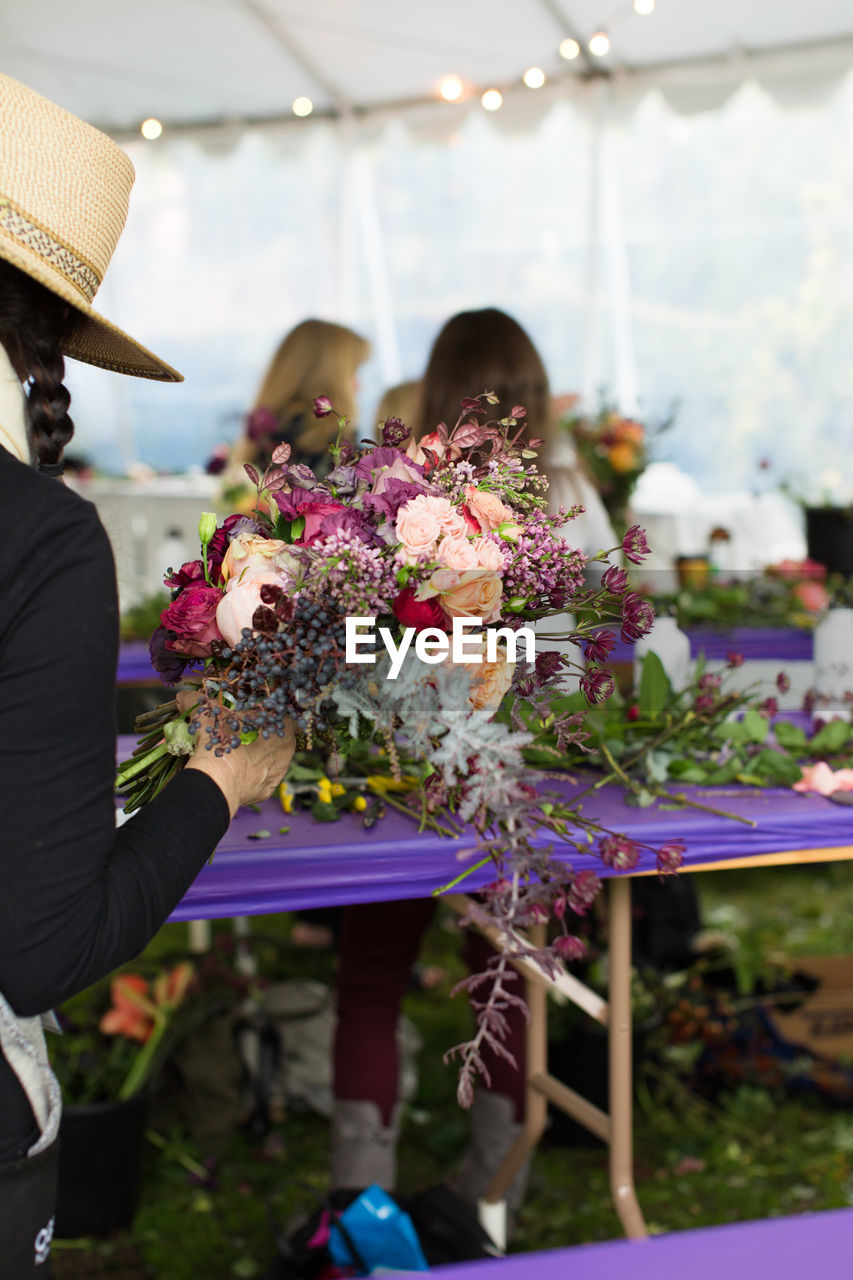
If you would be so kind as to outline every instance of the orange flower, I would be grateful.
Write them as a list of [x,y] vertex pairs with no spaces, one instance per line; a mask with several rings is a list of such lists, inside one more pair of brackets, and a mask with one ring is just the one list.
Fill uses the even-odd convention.
[[99,1025],[102,1033],[121,1035],[144,1042],[150,1038],[159,1013],[148,997],[148,982],[139,974],[122,974],[112,980],[111,987],[113,1006],[102,1018]]
[[162,1009],[166,1007],[173,1009],[180,1005],[195,974],[194,966],[187,961],[177,965],[169,972],[158,975],[153,984],[153,994],[156,1005]]
[[621,475],[636,469],[638,461],[638,455],[634,446],[625,440],[612,445],[608,451],[608,460],[613,470]]

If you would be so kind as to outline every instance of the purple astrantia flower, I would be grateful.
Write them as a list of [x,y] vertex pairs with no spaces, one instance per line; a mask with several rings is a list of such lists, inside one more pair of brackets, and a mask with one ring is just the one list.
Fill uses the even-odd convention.
[[319,396],[314,398],[313,405],[314,416],[318,418],[322,418],[330,415],[333,411],[333,406],[331,400],[326,396]]
[[628,584],[628,578],[625,570],[616,566],[612,566],[603,573],[601,581],[604,588],[614,594],[621,594],[626,588]]
[[694,711],[701,711],[713,708],[715,705],[715,699],[712,693],[702,693],[694,700]]
[[157,672],[161,681],[165,684],[173,685],[179,682],[187,665],[187,660],[183,657],[166,647],[167,641],[174,641],[176,637],[175,633],[160,625],[154,632],[149,643],[149,652],[152,665]]
[[648,599],[635,592],[630,592],[623,597],[622,604],[622,614],[621,637],[626,643],[633,643],[651,631],[655,617],[654,607]]
[[424,493],[424,487],[420,484],[402,479],[390,478],[384,484],[382,493],[365,493],[362,503],[364,510],[389,519],[395,519],[399,508],[412,498]]
[[776,684],[777,688],[780,693],[785,693],[789,691],[791,686],[790,678],[784,671],[780,671],[777,675],[776,680]]
[[584,649],[585,659],[592,662],[601,662],[605,661],[613,649],[616,640],[615,633],[608,631],[601,631],[589,637]]
[[575,961],[584,959],[587,955],[587,946],[581,939],[570,935],[561,935],[555,939],[552,945],[555,952],[562,959],[568,961]]
[[634,564],[640,564],[645,557],[651,553],[647,541],[645,532],[641,526],[635,525],[628,529],[622,541],[622,550],[627,559]]
[[714,673],[704,673],[701,677],[698,683],[698,687],[705,692],[714,692],[720,690],[722,682],[721,675]]
[[741,667],[744,661],[744,657],[742,653],[735,651],[728,651],[726,654],[726,661],[729,669],[736,669]]
[[757,709],[760,715],[769,720],[778,714],[779,709],[777,700],[773,697],[768,697],[759,705]]
[[398,447],[411,435],[410,428],[405,425],[399,417],[389,417],[384,421],[381,434],[383,446]]
[[568,902],[570,909],[579,915],[585,915],[601,888],[601,881],[593,870],[582,870],[574,875],[569,891]]
[[660,875],[673,874],[682,866],[686,845],[678,840],[666,844],[657,851],[657,865]]
[[617,870],[623,871],[633,869],[639,861],[640,851],[639,845],[634,841],[623,835],[610,835],[601,840],[600,849],[602,860],[605,864]]
[[579,680],[580,689],[590,704],[595,704],[607,700],[613,693],[615,686],[614,677],[609,671],[603,668],[590,667]]

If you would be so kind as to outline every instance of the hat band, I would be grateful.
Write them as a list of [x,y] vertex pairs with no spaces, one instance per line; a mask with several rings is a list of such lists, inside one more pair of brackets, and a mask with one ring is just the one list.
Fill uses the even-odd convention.
[[7,198],[0,197],[0,230],[18,244],[39,257],[79,291],[90,304],[100,284],[100,277],[92,267],[73,252],[70,248],[25,214]]

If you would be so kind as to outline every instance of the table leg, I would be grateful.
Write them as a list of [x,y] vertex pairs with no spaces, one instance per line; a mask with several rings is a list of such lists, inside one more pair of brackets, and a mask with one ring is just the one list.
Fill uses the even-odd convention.
[[609,1002],[609,1109],[611,1124],[610,1153],[610,1183],[615,1208],[628,1238],[645,1238],[648,1234],[636,1195],[633,1166],[633,1106],[631,986],[631,887],[629,878],[616,877],[610,881],[609,913],[610,945]]

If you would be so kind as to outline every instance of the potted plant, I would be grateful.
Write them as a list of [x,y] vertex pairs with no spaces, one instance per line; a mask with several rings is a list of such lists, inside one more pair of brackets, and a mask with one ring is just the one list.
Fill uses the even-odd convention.
[[129,1226],[138,1205],[141,1183],[141,1158],[146,1123],[147,1087],[169,1047],[166,1035],[194,977],[194,967],[186,961],[150,980],[137,973],[119,973],[107,984],[98,984],[70,1002],[60,1014],[64,1034],[51,1038],[51,1060],[66,1102],[61,1125],[56,1225],[57,1238],[102,1234]]

